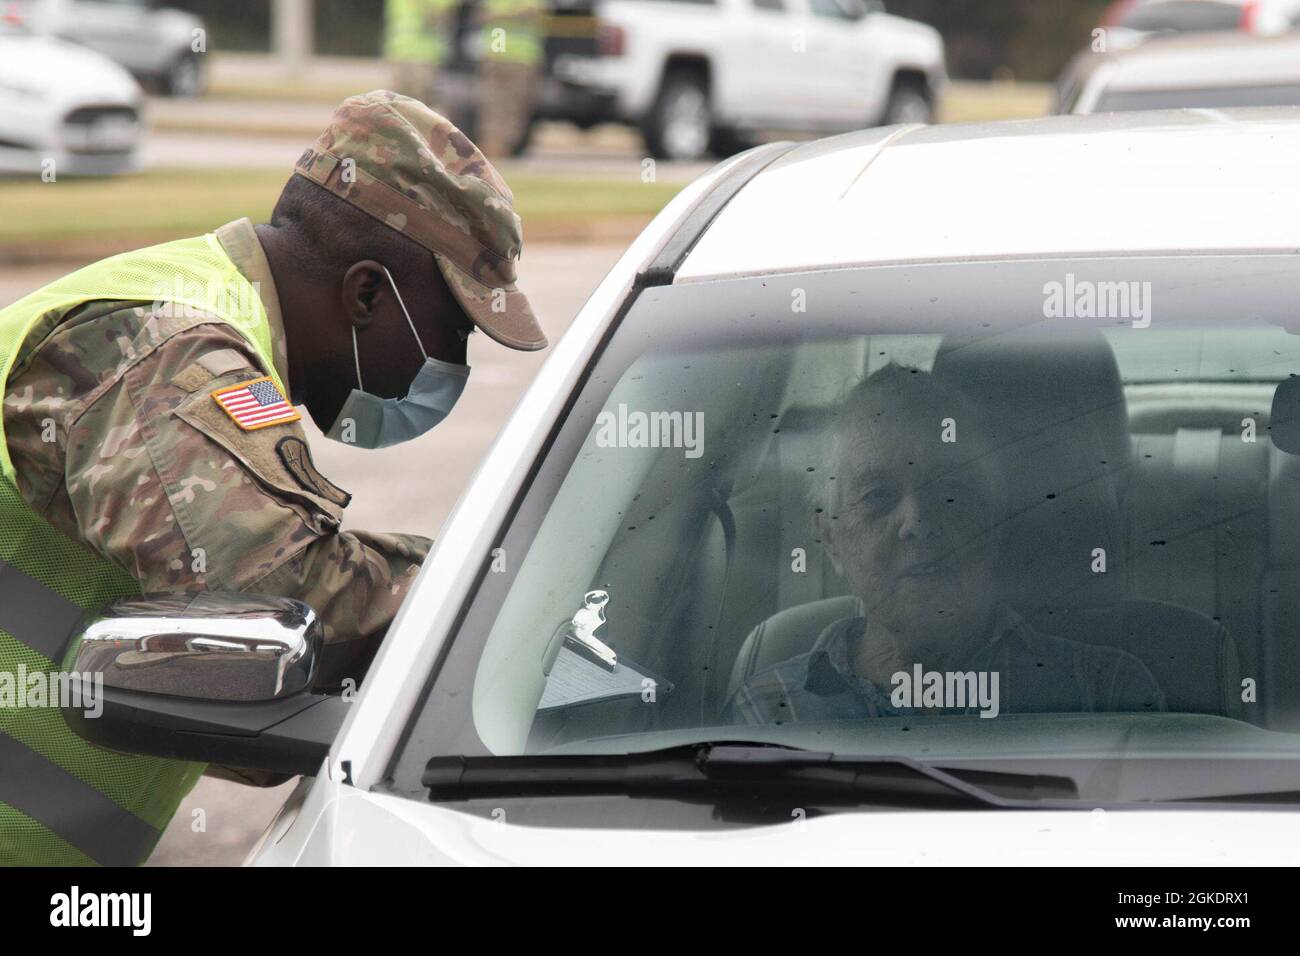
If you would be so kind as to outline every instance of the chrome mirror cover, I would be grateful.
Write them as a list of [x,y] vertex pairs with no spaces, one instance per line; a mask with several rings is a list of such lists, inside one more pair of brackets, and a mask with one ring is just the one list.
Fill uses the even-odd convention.
[[71,643],[64,668],[75,673],[101,675],[104,687],[199,700],[237,702],[278,700],[309,689],[322,643],[322,625],[310,606],[293,599],[236,593],[206,592],[201,593],[147,595],[114,601],[86,620],[82,634]]

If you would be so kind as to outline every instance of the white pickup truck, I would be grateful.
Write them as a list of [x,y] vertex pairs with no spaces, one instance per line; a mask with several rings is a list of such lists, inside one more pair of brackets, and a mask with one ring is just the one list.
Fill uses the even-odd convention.
[[595,44],[553,56],[538,118],[568,119],[584,125],[613,120],[639,127],[653,155],[674,159],[698,159],[710,151],[725,155],[746,145],[747,134],[757,130],[803,131],[823,134],[892,123],[931,120],[937,94],[946,81],[943,40],[931,27],[888,14],[876,0],[600,0],[595,5]]

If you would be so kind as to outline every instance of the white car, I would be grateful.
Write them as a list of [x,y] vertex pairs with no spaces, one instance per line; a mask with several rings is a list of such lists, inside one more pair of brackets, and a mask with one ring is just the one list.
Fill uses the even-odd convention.
[[[129,627],[100,625],[91,658],[106,675],[103,714],[78,731],[110,747],[307,774],[249,859],[254,865],[907,863],[1144,864],[1294,862],[1300,849],[1294,802],[1300,787],[1300,533],[1300,329],[1293,304],[1300,277],[1299,110],[1066,117],[988,125],[879,128],[802,145],[765,145],[722,164],[677,195],[600,284],[544,366],[460,499],[352,703],[277,688],[303,686],[314,644],[309,614],[296,617],[302,640],[259,620],[223,621],[210,604],[179,622],[144,604]],[[220,688],[237,671],[254,687],[268,677],[264,700],[240,705],[149,694],[149,685]],[[180,630],[196,639],[190,654],[148,637]]]
[[932,27],[886,13],[882,3],[859,0],[604,0],[596,5],[596,45],[588,54],[564,53],[556,56],[538,108],[541,117],[593,122],[618,121],[639,127],[653,155],[692,161],[711,151],[728,156],[756,130],[806,131],[824,134],[898,122],[929,121],[946,82],[943,39]]
[[207,84],[206,58],[207,42],[206,29],[201,19],[188,12],[163,6],[153,0],[12,0],[12,7],[21,12],[34,30],[84,45],[101,53],[128,69],[135,77],[168,95],[187,98],[203,94]]
[[1058,111],[1080,114],[1182,108],[1214,109],[1232,107],[1300,106],[1300,31],[1272,37],[1254,37],[1239,33],[1167,37],[1134,48],[1106,55],[1083,54],[1069,66],[1058,83]]
[[1103,14],[1100,25],[1105,31],[1107,49],[1116,50],[1132,47],[1157,37],[1177,34],[1228,31],[1239,31],[1252,35],[1275,35],[1300,26],[1300,0],[1117,0]]
[[138,84],[127,71],[97,52],[57,39],[35,35],[19,24],[0,17],[0,174],[109,175],[137,169],[144,128],[141,117],[144,95]]

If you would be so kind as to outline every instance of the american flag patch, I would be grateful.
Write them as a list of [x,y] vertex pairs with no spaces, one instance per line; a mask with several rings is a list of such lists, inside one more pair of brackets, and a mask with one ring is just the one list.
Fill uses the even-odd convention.
[[301,416],[287,401],[279,388],[271,378],[264,377],[213,392],[212,396],[218,404],[235,422],[241,429],[248,431],[300,420]]

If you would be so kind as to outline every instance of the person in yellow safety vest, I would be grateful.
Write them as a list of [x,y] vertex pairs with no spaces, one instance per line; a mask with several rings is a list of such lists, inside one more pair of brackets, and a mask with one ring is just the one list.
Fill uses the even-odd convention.
[[453,25],[460,0],[385,0],[384,56],[393,68],[393,89],[435,108],[439,105],[440,86],[439,73],[450,52]]
[[[323,624],[323,646],[312,690],[329,693],[360,682],[430,548],[427,537],[340,529],[349,496],[313,464],[299,412],[304,407],[328,438],[368,450],[406,442],[433,428],[451,411],[468,377],[467,340],[475,327],[508,348],[544,348],[547,341],[515,279],[523,232],[506,183],[459,128],[413,99],[378,90],[343,101],[323,135],[301,155],[266,225],[240,219],[205,235],[129,252],[92,264],[0,309],[0,729],[0,865],[136,864],[145,861],[203,765],[101,750],[72,733],[57,702],[15,701],[12,674],[58,679],[81,613],[112,599],[145,593],[241,592],[299,599],[312,607]],[[234,768],[220,768],[246,782],[263,782]]]
[[513,155],[525,141],[534,111],[537,80],[544,54],[543,27],[546,9],[541,0],[482,0],[479,15],[483,25],[479,80],[477,139],[483,152],[491,158]]

